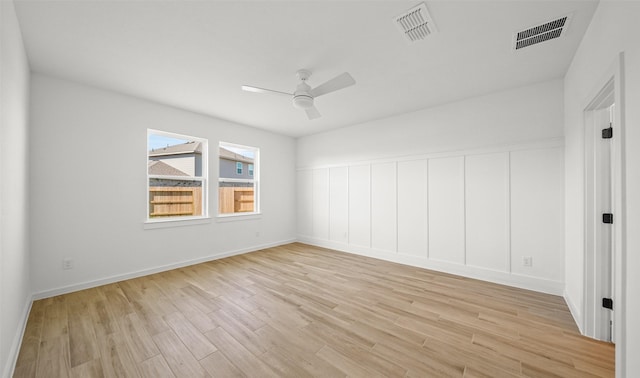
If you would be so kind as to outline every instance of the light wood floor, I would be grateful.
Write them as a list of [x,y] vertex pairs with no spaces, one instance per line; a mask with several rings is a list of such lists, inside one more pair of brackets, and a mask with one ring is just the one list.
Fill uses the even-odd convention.
[[579,377],[614,376],[614,346],[580,336],[562,298],[483,282],[295,243],[288,245],[116,283],[34,302],[15,371],[15,377],[172,377],[227,376],[424,377],[461,376],[469,377],[550,376]]

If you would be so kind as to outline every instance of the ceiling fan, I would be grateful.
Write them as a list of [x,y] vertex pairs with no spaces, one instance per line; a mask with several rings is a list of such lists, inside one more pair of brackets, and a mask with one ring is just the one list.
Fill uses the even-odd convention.
[[311,75],[310,71],[302,69],[297,71],[297,77],[300,81],[294,93],[290,93],[251,86],[244,85],[240,88],[245,91],[260,93],[271,93],[292,96],[293,107],[305,110],[309,120],[314,119],[321,116],[314,104],[314,98],[351,86],[355,84],[355,81],[351,75],[346,72],[312,89],[306,82]]

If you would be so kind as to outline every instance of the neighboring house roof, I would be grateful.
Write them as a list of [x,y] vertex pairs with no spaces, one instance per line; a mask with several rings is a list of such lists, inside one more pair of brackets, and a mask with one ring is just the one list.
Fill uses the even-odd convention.
[[241,155],[226,149],[220,146],[219,150],[219,154],[220,158],[228,160],[244,162],[249,163],[254,163],[254,159]]
[[188,174],[169,165],[161,161],[157,160],[148,160],[148,174],[153,175],[177,176],[188,176]]
[[158,148],[150,150],[147,154],[151,157],[158,156],[177,155],[195,153],[200,155],[202,151],[202,142],[190,141],[189,142],[181,144]]

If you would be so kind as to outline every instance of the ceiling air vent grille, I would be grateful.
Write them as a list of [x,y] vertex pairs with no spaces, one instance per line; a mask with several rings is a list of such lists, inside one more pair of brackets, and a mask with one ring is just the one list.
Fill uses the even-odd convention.
[[398,28],[409,42],[415,42],[423,39],[433,33],[437,32],[437,29],[427,9],[426,4],[422,3],[417,6],[400,15],[394,17],[394,21]]
[[514,34],[514,50],[517,50],[536,44],[553,39],[559,38],[565,35],[570,20],[570,16],[568,15],[546,23],[532,27]]

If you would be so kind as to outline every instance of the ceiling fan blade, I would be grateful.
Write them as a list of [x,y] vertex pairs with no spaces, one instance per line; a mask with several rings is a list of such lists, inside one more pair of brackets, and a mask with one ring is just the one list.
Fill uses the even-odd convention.
[[293,94],[274,90],[267,89],[251,86],[244,85],[240,87],[242,88],[241,89],[245,91],[259,93],[272,93],[285,95],[290,96],[294,95]]
[[309,120],[315,119],[320,117],[321,115],[315,106],[312,106],[312,107],[305,109],[305,111]]
[[317,87],[312,89],[310,93],[314,98],[322,95],[342,89],[355,84],[356,83],[352,76],[346,72],[322,84]]

